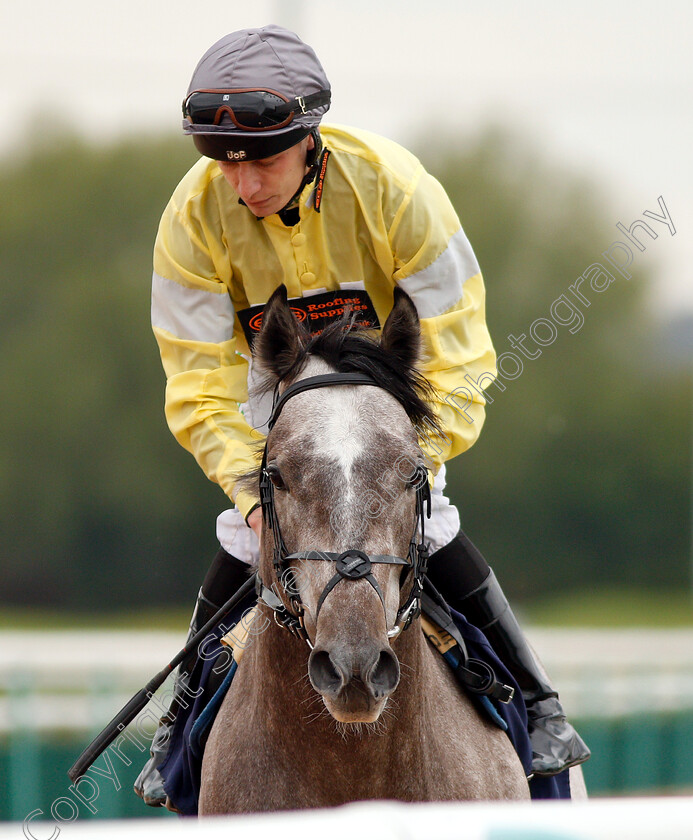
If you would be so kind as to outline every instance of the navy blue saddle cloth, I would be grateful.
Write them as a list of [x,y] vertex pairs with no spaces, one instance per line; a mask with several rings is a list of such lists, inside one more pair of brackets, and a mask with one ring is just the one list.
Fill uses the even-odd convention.
[[[202,759],[206,739],[216,714],[235,672],[236,664],[231,662],[228,649],[220,644],[220,639],[255,603],[255,596],[252,592],[204,641],[204,657],[199,659],[190,676],[189,695],[204,690],[196,697],[186,696],[188,707],[179,710],[173,725],[170,747],[166,757],[159,767],[166,792],[182,815],[197,815]],[[500,681],[515,688],[514,699],[506,704],[470,693],[482,712],[507,733],[528,776],[531,772],[532,753],[527,730],[527,714],[521,692],[514,679],[494,652],[484,634],[465,619],[463,615],[451,609],[452,616],[466,644],[469,657],[482,660],[492,668]],[[568,770],[551,777],[533,777],[529,783],[532,799],[570,799],[570,787]],[[444,657],[453,667],[456,648]],[[220,673],[222,664],[226,665],[224,676],[217,673],[210,679],[213,669]]]

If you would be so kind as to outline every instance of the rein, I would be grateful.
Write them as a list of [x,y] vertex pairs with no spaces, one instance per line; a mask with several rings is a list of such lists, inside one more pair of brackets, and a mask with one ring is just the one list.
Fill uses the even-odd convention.
[[[315,621],[327,596],[342,580],[366,580],[374,589],[385,610],[385,600],[381,589],[372,572],[373,564],[397,565],[408,568],[413,574],[412,586],[406,601],[399,608],[393,628],[388,631],[388,638],[393,639],[406,629],[420,612],[424,578],[428,560],[428,551],[424,538],[424,520],[431,516],[431,502],[427,471],[423,466],[419,466],[410,480],[410,486],[416,490],[416,523],[406,559],[392,555],[369,555],[358,549],[349,549],[341,553],[313,550],[289,553],[281,533],[274,500],[274,487],[267,469],[267,445],[265,445],[261,467],[260,496],[264,520],[272,530],[274,539],[273,564],[277,578],[284,590],[291,609],[287,607],[277,593],[257,578],[257,595],[274,611],[275,621],[313,647],[304,626],[304,609],[289,560],[319,560],[336,563],[336,572],[324,588],[318,600]],[[346,385],[369,385],[382,388],[368,373],[344,372],[309,377],[291,385],[279,397],[276,393],[268,428],[271,430],[286,402],[293,396],[317,388]],[[420,541],[415,540],[420,531]]]

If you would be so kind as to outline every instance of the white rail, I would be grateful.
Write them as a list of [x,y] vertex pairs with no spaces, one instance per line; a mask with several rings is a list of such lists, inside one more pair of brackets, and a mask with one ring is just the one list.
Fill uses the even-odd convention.
[[299,837],[303,840],[352,840],[355,836],[363,840],[473,840],[622,840],[675,840],[693,840],[693,798],[601,799],[581,803],[487,804],[446,804],[408,805],[396,803],[360,803],[335,809],[242,817],[151,821],[101,822],[62,823],[33,821],[23,824],[0,824],[0,840],[46,840],[60,836],[64,840],[225,840],[232,837],[247,840],[275,840],[279,836]]
[[[177,652],[184,641],[184,633],[42,631],[42,632],[0,632],[0,733],[16,727],[36,729],[73,728],[98,728]],[[605,631],[601,630],[532,630],[528,633],[559,690],[568,713],[575,717],[605,717],[642,711],[662,711],[693,708],[693,630],[654,631],[650,630]]]

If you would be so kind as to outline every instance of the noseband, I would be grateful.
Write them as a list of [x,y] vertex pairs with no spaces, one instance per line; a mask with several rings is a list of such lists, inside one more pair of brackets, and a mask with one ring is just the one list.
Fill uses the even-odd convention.
[[[424,520],[431,516],[431,500],[427,472],[423,466],[418,466],[409,482],[416,491],[416,525],[411,539],[407,558],[390,555],[369,555],[358,549],[349,549],[341,553],[314,550],[289,553],[282,536],[277,516],[274,498],[274,487],[267,469],[267,446],[265,446],[261,468],[260,495],[264,520],[272,530],[274,539],[273,564],[277,578],[283,587],[292,609],[288,609],[277,593],[263,584],[258,576],[258,595],[274,612],[276,621],[312,646],[304,626],[304,609],[290,562],[296,560],[319,560],[336,563],[336,571],[321,593],[317,603],[315,621],[328,594],[342,581],[366,580],[373,587],[385,611],[385,601],[381,588],[372,572],[373,564],[397,565],[408,568],[413,574],[412,586],[406,601],[399,608],[393,628],[388,631],[388,638],[393,639],[406,629],[420,612],[423,583],[428,561],[428,552],[424,539]],[[292,397],[309,389],[346,385],[367,385],[383,387],[369,375],[355,372],[327,374],[306,378],[290,386],[275,400],[268,426],[271,431],[285,403]],[[417,544],[417,532],[421,534]]]

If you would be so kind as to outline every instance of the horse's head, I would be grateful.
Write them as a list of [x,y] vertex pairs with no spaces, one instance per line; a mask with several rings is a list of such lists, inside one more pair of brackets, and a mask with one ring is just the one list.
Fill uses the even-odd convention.
[[[436,425],[426,402],[425,385],[415,370],[419,349],[419,321],[412,301],[399,289],[379,341],[344,321],[311,338],[296,321],[288,306],[284,286],[270,298],[263,315],[263,326],[254,349],[254,358],[266,375],[265,385],[288,398],[274,414],[274,423],[267,439],[263,472],[266,484],[260,576],[292,613],[298,613],[311,646],[309,677],[333,717],[342,722],[375,722],[399,681],[399,664],[390,642],[414,581],[406,567],[417,528],[417,486],[427,479],[415,424]],[[351,385],[341,379],[306,390],[295,389],[296,383],[333,372],[356,374]]]

